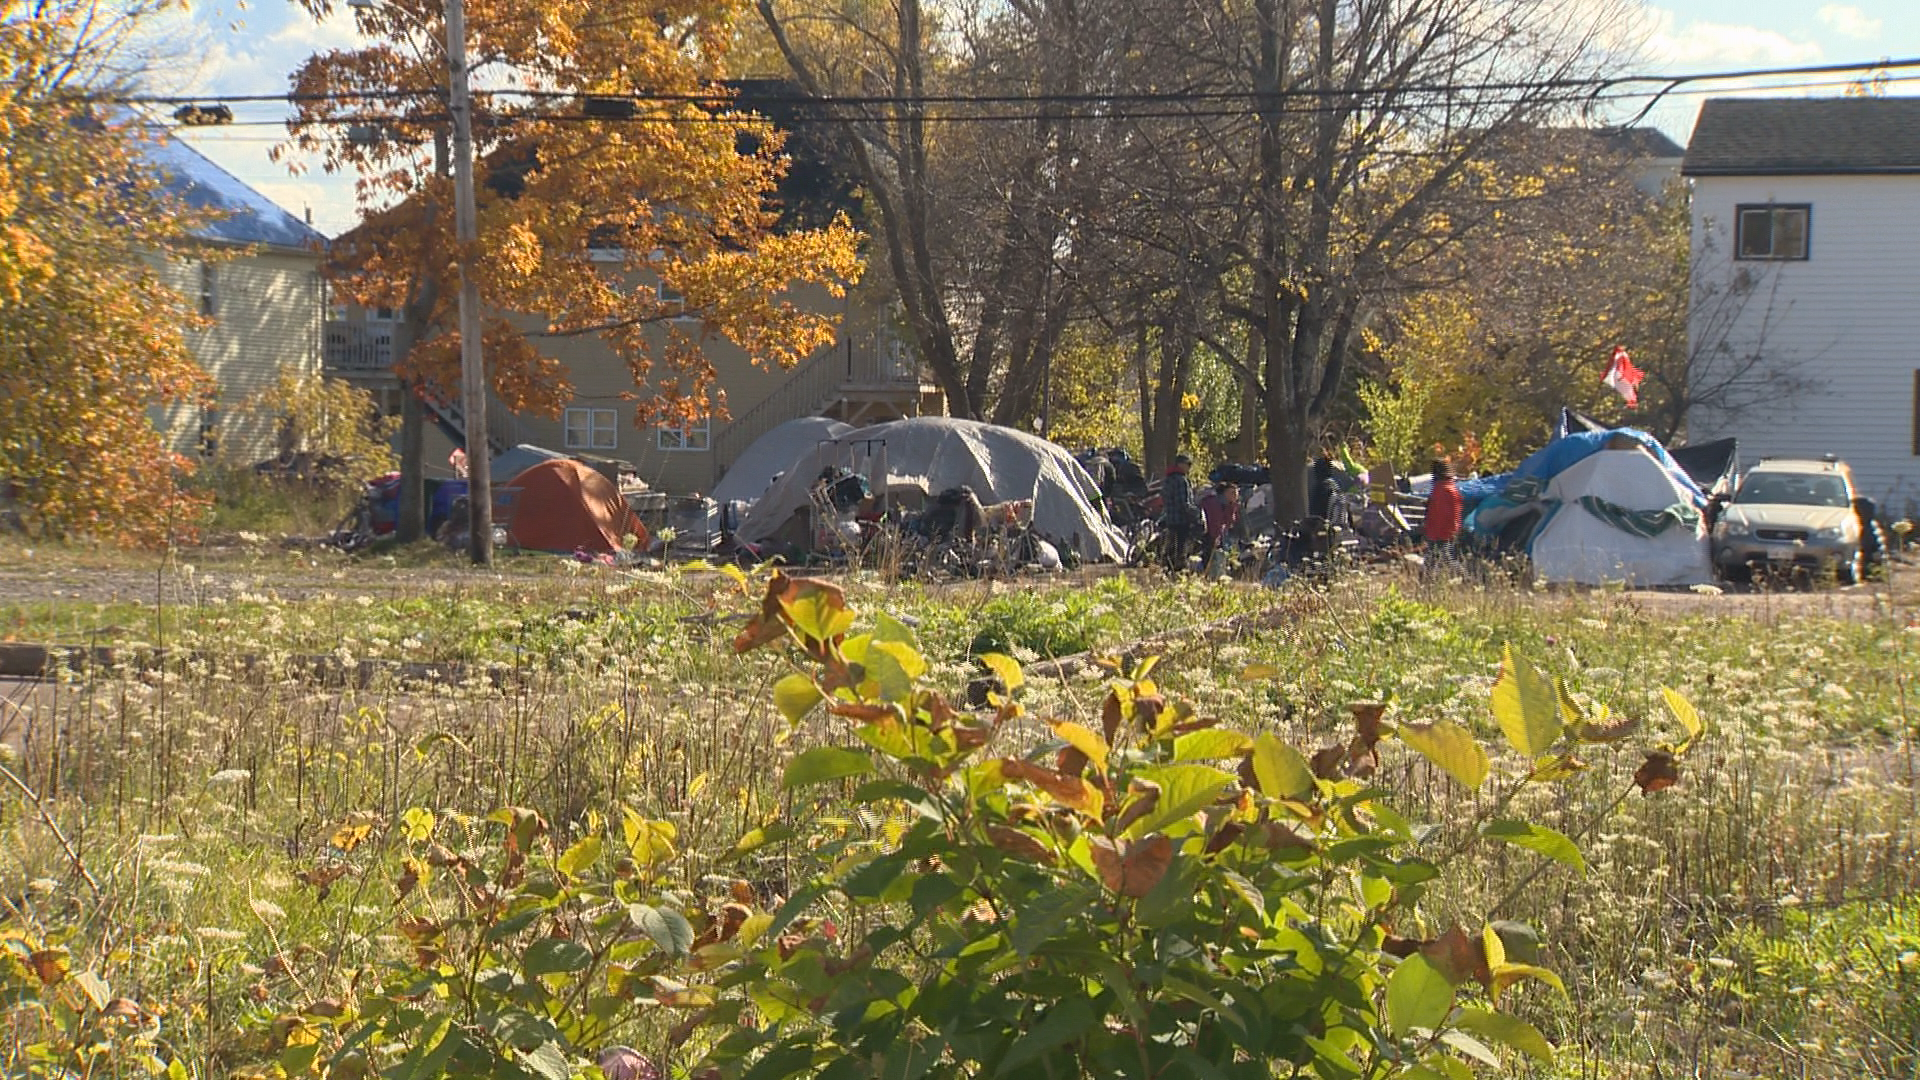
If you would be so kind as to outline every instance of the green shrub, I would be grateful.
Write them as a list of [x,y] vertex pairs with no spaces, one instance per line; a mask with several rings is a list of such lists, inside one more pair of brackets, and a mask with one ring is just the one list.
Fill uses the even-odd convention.
[[1852,1075],[1868,1077],[1912,1077],[1920,1066],[1920,899],[1909,897],[1890,902],[1858,902],[1827,910],[1786,909],[1776,928],[1747,927],[1733,937],[1733,950],[1742,958],[1727,986],[1744,1002],[1743,1028],[1766,1033],[1791,1055],[1815,1045],[1824,1064],[1842,1063]]

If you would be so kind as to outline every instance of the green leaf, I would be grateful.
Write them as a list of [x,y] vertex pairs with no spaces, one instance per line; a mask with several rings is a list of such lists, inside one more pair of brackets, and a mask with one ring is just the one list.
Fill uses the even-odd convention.
[[1491,1068],[1499,1069],[1502,1063],[1498,1054],[1485,1044],[1464,1031],[1456,1030],[1449,1030],[1441,1034],[1441,1042],[1467,1057]]
[[648,935],[659,947],[677,957],[685,957],[691,950],[695,935],[689,921],[676,910],[635,903],[628,906],[629,916],[637,928]]
[[817,747],[803,752],[790,761],[783,772],[782,785],[784,791],[869,773],[874,770],[870,757],[865,752],[833,747]]
[[1551,1064],[1554,1057],[1554,1049],[1537,1029],[1527,1022],[1509,1014],[1464,1006],[1452,1022],[1455,1027],[1483,1038],[1526,1054],[1544,1063]]
[[586,836],[569,847],[558,859],[556,865],[559,872],[566,877],[576,879],[582,876],[583,872],[595,864],[601,856],[604,847],[602,839],[597,836]]
[[1687,738],[1683,746],[1689,745],[1700,737],[1704,730],[1704,725],[1696,709],[1688,699],[1677,691],[1662,685],[1661,693],[1668,710],[1687,732]]
[[782,823],[774,823],[750,830],[737,841],[732,850],[731,855],[736,858],[750,853],[768,844],[791,838],[794,834],[792,827]]
[[523,961],[524,969],[529,976],[569,973],[584,970],[591,964],[593,957],[591,950],[576,941],[564,938],[550,937],[537,940],[527,948]]
[[401,816],[404,838],[410,842],[419,843],[430,839],[435,826],[435,816],[432,811],[422,807],[415,806],[407,809]]
[[1028,957],[1068,925],[1073,916],[1087,911],[1096,898],[1077,888],[1057,888],[1040,893],[1029,902],[1014,909],[1008,942],[1021,957]]
[[1009,695],[1024,684],[1024,677],[1018,662],[1008,656],[998,653],[984,653],[975,658],[1001,681]]
[[1536,757],[1546,752],[1558,738],[1563,728],[1559,700],[1552,683],[1507,643],[1504,650],[1501,675],[1491,693],[1491,708],[1496,720],[1512,745],[1523,755]]
[[901,642],[875,641],[868,646],[865,663],[868,674],[879,682],[881,697],[888,701],[902,702],[911,696],[915,680],[921,677],[928,668],[924,657],[910,645]]
[[1154,809],[1126,829],[1127,836],[1141,836],[1161,829],[1172,823],[1183,819],[1212,803],[1222,790],[1236,781],[1233,775],[1212,766],[1193,764],[1177,764],[1141,770],[1139,775],[1160,785],[1161,793]]
[[1485,750],[1465,727],[1446,721],[1439,721],[1432,724],[1402,724],[1397,730],[1401,739],[1470,790],[1476,790],[1484,783],[1490,768],[1489,759]]
[[781,714],[791,724],[796,724],[824,697],[809,676],[796,672],[785,675],[775,683],[773,690],[774,703]]
[[1423,957],[1416,953],[1403,959],[1388,980],[1386,987],[1386,1014],[1389,1028],[1396,1038],[1405,1037],[1412,1028],[1436,1029],[1447,1016],[1453,1005],[1454,987],[1443,974]]
[[1174,742],[1174,758],[1176,762],[1211,760],[1238,757],[1247,752],[1251,742],[1245,735],[1239,732],[1218,728],[1208,728],[1179,735]]
[[836,589],[803,587],[801,594],[786,603],[785,610],[795,629],[804,636],[816,640],[826,640],[841,636],[852,626],[855,618]]
[[896,618],[882,611],[876,615],[874,640],[884,642],[897,642],[912,646],[916,644],[912,629]]
[[528,1070],[544,1080],[571,1080],[574,1070],[566,1055],[556,1043],[549,1041],[522,1057],[521,1062]]
[[999,1064],[996,1075],[1003,1075],[1035,1059],[1048,1050],[1077,1038],[1095,1028],[1100,1019],[1086,999],[1081,997],[1066,997],[1053,1005],[1039,1022],[1030,1026],[1013,1044]]
[[1271,733],[1262,733],[1254,740],[1253,753],[1254,772],[1262,793],[1270,798],[1281,799],[1298,798],[1314,789],[1314,776],[1306,760],[1297,750]]
[[1501,819],[1490,822],[1483,830],[1483,835],[1508,842],[1570,866],[1582,873],[1586,873],[1587,865],[1582,854],[1572,840],[1565,835],[1551,828],[1517,820]]

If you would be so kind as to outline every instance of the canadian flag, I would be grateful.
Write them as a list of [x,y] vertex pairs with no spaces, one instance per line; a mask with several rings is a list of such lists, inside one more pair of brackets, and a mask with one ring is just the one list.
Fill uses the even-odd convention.
[[1637,407],[1637,388],[1644,378],[1644,373],[1634,365],[1627,348],[1617,345],[1614,349],[1603,381],[1624,399],[1629,408]]

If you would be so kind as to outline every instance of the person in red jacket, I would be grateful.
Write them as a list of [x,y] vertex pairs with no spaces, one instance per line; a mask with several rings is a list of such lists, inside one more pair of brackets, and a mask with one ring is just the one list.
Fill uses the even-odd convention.
[[1448,463],[1442,459],[1432,462],[1432,487],[1429,494],[1423,532],[1430,559],[1450,564],[1454,559],[1456,541],[1462,525],[1462,498]]

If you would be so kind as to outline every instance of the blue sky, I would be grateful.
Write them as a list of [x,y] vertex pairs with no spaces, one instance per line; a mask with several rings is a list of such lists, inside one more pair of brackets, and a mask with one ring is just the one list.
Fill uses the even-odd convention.
[[[1644,59],[1633,70],[1651,73],[1716,71],[1920,57],[1920,0],[1669,0],[1640,6],[1627,33]],[[352,25],[343,12],[325,25],[315,24],[288,0],[223,0],[193,7],[182,38],[188,47],[184,65],[161,82],[197,93],[252,94],[285,92],[288,72],[313,51],[353,45]],[[311,208],[316,227],[333,236],[356,221],[350,177],[327,177],[315,170],[292,176],[285,164],[268,161],[267,151],[284,132],[276,126],[240,126],[189,132],[188,139],[225,168],[297,214]],[[1647,119],[1684,144],[1700,99],[1731,92],[1730,86],[1721,84],[1664,98]],[[1838,95],[1844,86],[1777,85],[1798,80],[1753,81],[1751,93]],[[259,105],[237,107],[237,120],[269,121],[284,117],[285,106]],[[1920,94],[1920,70],[1911,82],[1894,82],[1893,94]],[[1618,103],[1615,122],[1634,115],[1645,101]]]

